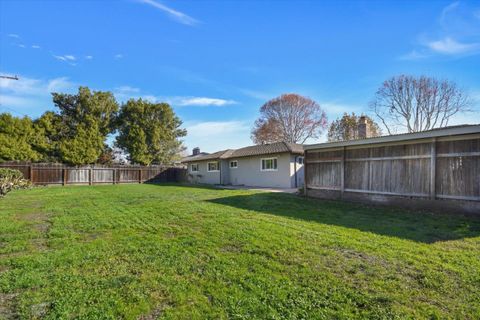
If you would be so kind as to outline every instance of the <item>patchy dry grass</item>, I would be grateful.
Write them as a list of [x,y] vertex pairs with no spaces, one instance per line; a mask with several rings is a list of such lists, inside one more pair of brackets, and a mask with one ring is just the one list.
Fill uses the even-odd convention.
[[200,319],[213,318],[252,319],[347,319],[442,318],[480,319],[480,220],[471,218],[414,213],[335,202],[303,199],[292,195],[235,190],[221,190],[173,185],[116,185],[110,186],[40,188],[13,192],[0,202],[0,318],[163,319]]

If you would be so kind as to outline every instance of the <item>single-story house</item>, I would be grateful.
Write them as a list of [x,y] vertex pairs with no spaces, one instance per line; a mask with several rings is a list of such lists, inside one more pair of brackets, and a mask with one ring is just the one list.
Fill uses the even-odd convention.
[[304,182],[303,171],[303,146],[299,144],[288,143],[284,142],[250,146],[234,150],[230,149],[216,152],[211,154],[201,153],[199,148],[195,148],[192,155],[182,159],[182,163],[185,163],[188,167],[188,178],[190,182],[195,183],[245,186],[258,187],[295,188],[302,187]]

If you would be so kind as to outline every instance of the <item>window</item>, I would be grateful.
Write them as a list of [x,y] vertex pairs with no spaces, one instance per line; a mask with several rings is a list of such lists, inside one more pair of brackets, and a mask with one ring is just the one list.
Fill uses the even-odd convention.
[[196,163],[192,164],[191,165],[191,172],[198,172],[199,170],[198,164]]
[[261,171],[276,171],[277,169],[277,158],[264,158],[266,159],[261,159]]
[[304,157],[298,157],[297,160],[298,164],[304,164]]
[[219,171],[219,162],[217,161],[213,162],[208,162],[208,172],[214,172]]
[[238,168],[238,161],[234,160],[235,161],[230,161],[230,168]]

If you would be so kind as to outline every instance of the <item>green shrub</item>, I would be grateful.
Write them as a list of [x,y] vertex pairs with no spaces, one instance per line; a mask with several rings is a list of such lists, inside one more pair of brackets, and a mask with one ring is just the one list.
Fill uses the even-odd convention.
[[28,179],[23,179],[23,174],[17,170],[4,168],[0,168],[0,197],[4,196],[9,192],[14,189],[20,189],[27,188],[31,187],[31,183]]

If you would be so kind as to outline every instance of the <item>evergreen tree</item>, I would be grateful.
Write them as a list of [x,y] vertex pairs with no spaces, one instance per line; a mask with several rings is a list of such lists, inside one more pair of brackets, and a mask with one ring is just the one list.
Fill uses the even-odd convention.
[[123,105],[120,111],[118,121],[118,135],[116,139],[116,146],[120,148],[129,154],[129,160],[135,163],[146,165],[155,164],[168,164],[177,158],[183,147],[180,138],[186,135],[186,130],[180,128],[182,122],[175,114],[171,107],[165,103],[153,103],[140,99],[136,100],[132,99]]
[[36,140],[36,135],[32,120],[28,117],[18,118],[20,117],[15,117],[8,113],[2,113],[0,116],[0,161],[10,161],[14,160],[25,161],[38,161],[43,156],[32,147],[32,141]]

